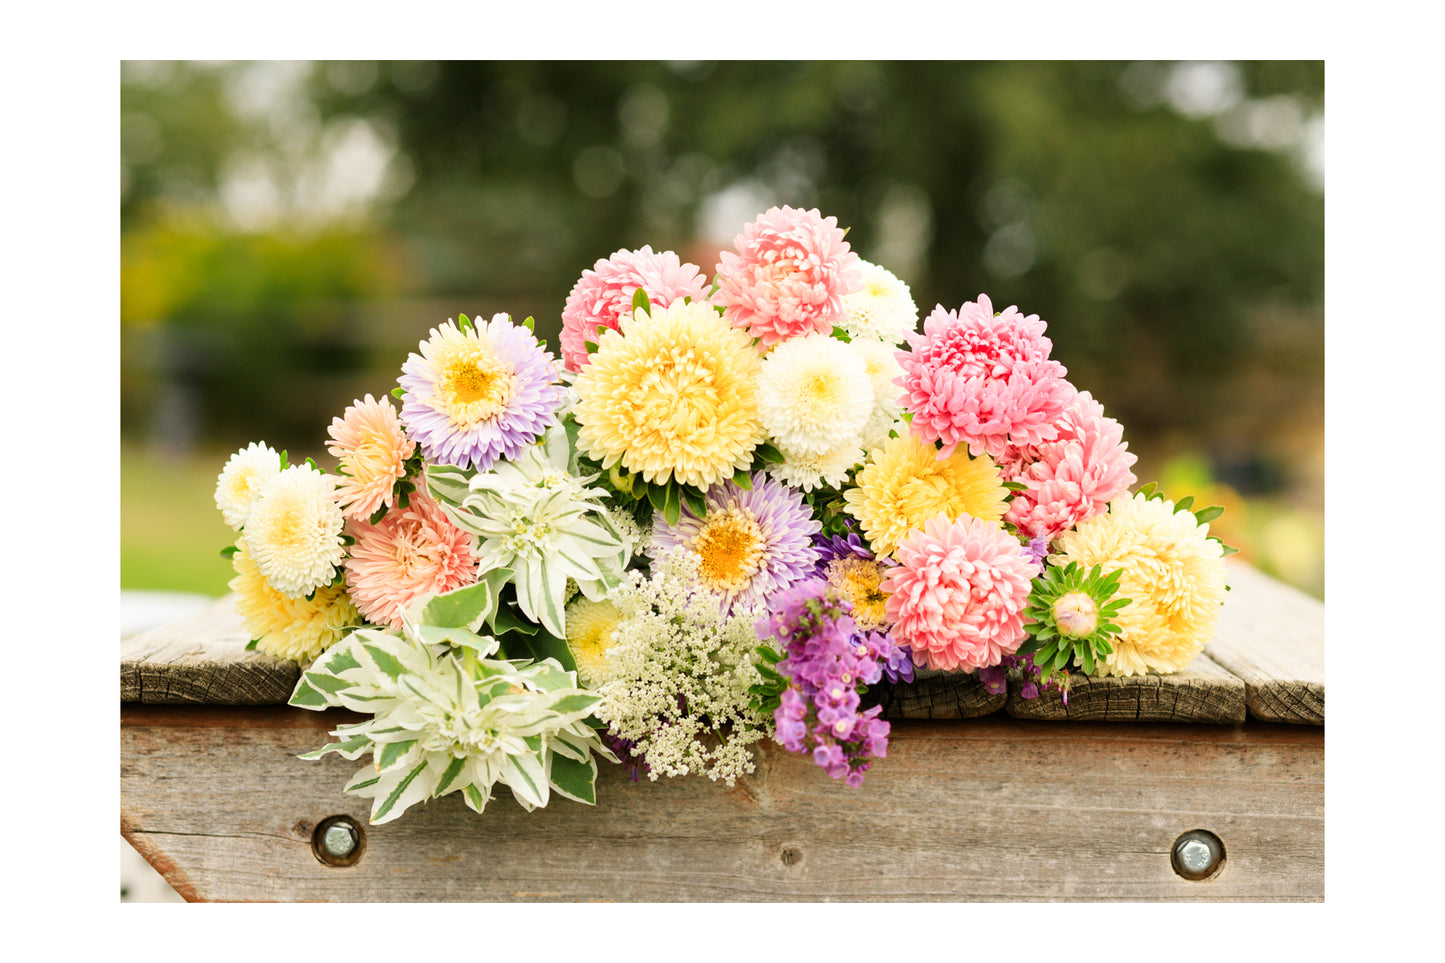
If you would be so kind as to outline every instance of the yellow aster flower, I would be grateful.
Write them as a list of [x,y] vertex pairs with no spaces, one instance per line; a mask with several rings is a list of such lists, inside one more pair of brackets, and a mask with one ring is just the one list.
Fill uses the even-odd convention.
[[229,588],[237,594],[236,609],[252,637],[258,640],[258,649],[276,657],[296,661],[304,666],[315,660],[323,651],[346,635],[349,627],[361,624],[362,616],[343,588],[326,585],[318,588],[310,599],[289,597],[275,590],[258,569],[246,546],[244,538],[237,538],[237,550],[232,560],[237,574],[229,583]]
[[582,596],[566,607],[566,640],[576,662],[579,681],[586,687],[594,689],[607,680],[607,651],[614,643],[613,633],[621,619],[620,611],[610,601],[593,601]]
[[725,322],[708,302],[675,303],[666,308],[653,308],[651,316],[642,311],[621,321],[619,331],[604,331],[597,350],[575,381],[579,448],[605,464],[620,461],[622,467],[652,483],[664,484],[673,480],[702,489],[731,477],[737,470],[749,468],[755,447],[765,439],[759,416],[757,386],[762,362],[745,333]]
[[901,434],[888,442],[857,475],[855,486],[843,492],[848,512],[861,524],[863,534],[876,554],[891,555],[910,530],[923,528],[925,522],[943,512],[951,522],[965,515],[1000,524],[1006,510],[1006,492],[997,466],[986,455],[972,459],[964,448],[957,449],[947,458],[939,460],[937,445],[923,443],[911,434]]
[[1116,497],[1106,513],[1086,519],[1055,541],[1054,565],[1076,561],[1087,569],[1098,563],[1105,574],[1121,568],[1118,597],[1132,600],[1113,619],[1120,629],[1112,641],[1114,649],[1098,669],[1099,674],[1121,676],[1178,671],[1188,665],[1210,639],[1226,592],[1222,547],[1189,511],[1175,512],[1173,502],[1139,495]]

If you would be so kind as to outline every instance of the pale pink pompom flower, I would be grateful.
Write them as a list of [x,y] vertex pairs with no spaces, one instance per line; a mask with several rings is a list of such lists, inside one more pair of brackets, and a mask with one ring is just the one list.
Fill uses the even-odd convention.
[[1105,416],[1103,407],[1086,392],[1077,392],[1057,423],[1058,437],[1036,446],[1012,447],[999,462],[1005,480],[1025,484],[1028,489],[1015,492],[1006,517],[1021,533],[1051,541],[1083,520],[1106,510],[1109,501],[1131,488],[1137,480],[1131,469],[1138,459],[1122,440],[1123,427],[1114,419]]
[[1023,315],[1014,305],[995,316],[989,297],[981,294],[977,302],[966,302],[956,313],[939,306],[925,319],[923,333],[906,336],[911,349],[897,354],[903,374],[896,382],[905,391],[904,406],[912,415],[911,431],[925,443],[942,442],[940,457],[948,457],[959,444],[966,444],[972,455],[1001,456],[1009,445],[1036,445],[1057,437],[1055,423],[1072,394],[1064,366],[1048,358],[1053,344],[1043,333],[1047,325],[1036,315]]
[[862,275],[858,255],[852,251],[835,217],[823,218],[817,209],[805,211],[786,206],[771,208],[743,229],[733,242],[737,253],[722,251],[716,270],[718,289],[713,296],[714,303],[726,308],[725,317],[735,326],[744,329],[765,348],[783,340],[812,332],[827,333],[847,318],[842,298],[862,288]]
[[345,581],[352,599],[367,622],[400,630],[405,612],[419,599],[474,583],[478,575],[478,561],[472,536],[455,526],[434,499],[419,491],[412,494],[407,508],[394,508],[374,526],[365,521],[351,521],[347,530],[356,540],[345,563]]
[[666,307],[683,297],[698,301],[705,300],[708,286],[697,265],[681,262],[679,256],[671,251],[655,253],[646,245],[638,250],[619,250],[606,259],[599,259],[591,270],[585,270],[569,295],[563,310],[560,346],[565,366],[572,371],[580,371],[589,361],[586,342],[598,343],[602,330],[617,330],[622,317],[631,316],[636,290],[643,289],[651,305]]
[[942,513],[905,537],[896,551],[898,565],[888,570],[878,589],[889,596],[884,612],[893,621],[892,638],[910,648],[916,665],[940,669],[969,671],[999,664],[1003,656],[1014,653],[1026,637],[1023,616],[1036,566],[1024,553],[1018,540],[994,523],[964,515],[952,522]]
[[342,475],[337,487],[337,499],[346,518],[367,519],[381,507],[393,505],[394,484],[406,475],[406,463],[416,449],[416,443],[408,438],[394,407],[387,401],[374,399],[370,393],[347,408],[342,417],[334,419],[328,431],[332,440],[326,448],[338,460]]

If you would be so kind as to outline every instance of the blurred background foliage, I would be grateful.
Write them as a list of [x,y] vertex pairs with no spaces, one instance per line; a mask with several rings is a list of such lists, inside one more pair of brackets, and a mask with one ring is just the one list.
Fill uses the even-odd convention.
[[819,208],[848,228],[853,249],[908,281],[922,312],[987,295],[1047,320],[1056,359],[1123,424],[1142,479],[1229,509],[1214,529],[1254,563],[1318,595],[1323,593],[1323,63],[901,62],[125,62],[121,80],[122,586],[224,592],[230,568],[216,553],[231,537],[209,501],[214,477],[230,452],[255,439],[326,465],[326,425],[358,396],[389,392],[405,356],[432,326],[458,314],[531,316],[554,346],[564,300],[583,269],[620,248],[674,249],[709,275],[742,226],[773,203]]

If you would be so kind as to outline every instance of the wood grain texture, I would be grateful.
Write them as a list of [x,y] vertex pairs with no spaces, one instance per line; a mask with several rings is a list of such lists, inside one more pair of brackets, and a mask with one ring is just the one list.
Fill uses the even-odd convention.
[[890,719],[913,719],[936,720],[977,718],[1003,709],[1007,699],[1006,694],[993,695],[987,692],[975,673],[964,673],[927,669],[915,669],[914,682],[893,684],[879,683],[864,697],[871,705],[876,688],[876,702],[883,706],[883,717]]
[[[733,788],[694,778],[631,783],[619,767],[607,766],[599,780],[596,808],[560,800],[534,813],[523,812],[502,789],[484,815],[474,815],[454,795],[412,810],[396,823],[365,826],[368,805],[339,791],[358,765],[333,755],[311,762],[294,756],[325,741],[324,731],[347,717],[278,707],[199,710],[131,705],[122,709],[121,832],[187,899],[302,901],[987,901],[1020,900],[1309,901],[1323,899],[1323,731],[1318,728],[1249,723],[1239,727],[1030,723],[1000,715],[969,722],[896,722],[888,753],[857,790],[829,780],[807,759],[771,746],[761,754],[759,771]],[[365,851],[356,866],[325,866],[311,853],[310,833],[320,819],[349,813],[365,827]],[[1205,882],[1188,882],[1172,872],[1169,853],[1179,834],[1207,828],[1223,840],[1227,856],[1222,872]]]
[[226,596],[192,616],[121,640],[121,703],[158,704],[261,705],[286,703],[299,677],[299,667],[294,663],[244,648],[251,639],[234,607],[234,596]]
[[1214,639],[1204,648],[1207,656],[1244,682],[1246,703],[1250,716],[1265,721],[1312,725],[1324,724],[1325,680],[1324,604],[1305,593],[1272,579],[1245,564],[1231,562],[1227,578],[1231,591],[1221,612]]
[[1089,677],[1077,672],[1066,706],[1058,692],[1044,692],[1034,699],[1023,698],[1012,683],[1006,706],[1007,714],[1023,719],[1062,721],[1143,722],[1167,721],[1205,723],[1238,724],[1246,720],[1245,684],[1202,654],[1180,672],[1168,675],[1149,675],[1124,678]]

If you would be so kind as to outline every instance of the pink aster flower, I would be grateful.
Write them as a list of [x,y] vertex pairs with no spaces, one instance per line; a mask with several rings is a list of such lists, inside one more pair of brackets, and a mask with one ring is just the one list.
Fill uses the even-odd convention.
[[640,288],[644,290],[651,304],[665,308],[679,298],[688,297],[695,301],[706,300],[707,284],[696,265],[681,262],[677,254],[670,251],[654,253],[648,245],[636,251],[619,250],[606,259],[599,259],[591,270],[585,270],[570,293],[563,311],[560,344],[565,366],[572,371],[580,371],[589,361],[585,342],[597,343],[603,329],[618,330],[620,319],[631,314],[635,292]]
[[888,570],[879,590],[891,593],[885,608],[894,623],[891,633],[895,641],[911,648],[915,664],[932,668],[973,670],[999,664],[1004,655],[1013,654],[1026,636],[1022,620],[1036,567],[1021,550],[1019,541],[995,524],[965,515],[952,522],[942,513],[904,538],[896,553],[898,565]]
[[1073,391],[1064,379],[1065,367],[1049,358],[1052,342],[1043,334],[1046,324],[1036,315],[1022,315],[1014,305],[995,316],[990,300],[981,293],[978,302],[966,302],[956,313],[937,306],[924,322],[924,333],[907,335],[911,350],[897,353],[904,374],[896,382],[905,390],[904,407],[912,414],[911,431],[925,443],[942,442],[940,457],[948,457],[960,443],[967,444],[971,454],[998,456],[1010,445],[1036,445],[1057,437],[1056,422]]
[[368,394],[346,409],[342,418],[334,418],[328,432],[332,440],[327,450],[338,459],[343,475],[337,487],[337,499],[347,518],[367,519],[383,506],[390,507],[393,503],[393,490],[396,482],[406,476],[406,464],[417,445],[406,436],[405,430],[393,406],[387,400],[378,401]]
[[726,318],[768,347],[782,340],[811,332],[827,333],[846,318],[842,297],[862,288],[862,276],[858,257],[851,249],[834,217],[823,218],[817,209],[804,211],[789,207],[773,207],[749,224],[734,242],[737,253],[722,251],[716,270],[718,288],[713,302],[726,308]]
[[422,492],[412,493],[408,508],[393,508],[376,526],[364,521],[351,521],[347,532],[357,539],[345,564],[345,580],[353,601],[367,622],[400,630],[404,613],[419,599],[476,582],[478,563],[471,536],[451,523],[437,502]]
[[1104,408],[1086,392],[1076,393],[1057,423],[1058,437],[1039,446],[1011,447],[999,461],[1004,479],[1028,485],[1027,490],[1014,493],[1006,518],[1022,534],[1051,541],[1084,519],[1105,511],[1109,501],[1128,490],[1137,480],[1130,467],[1138,460],[1122,440],[1122,425],[1104,415]]

